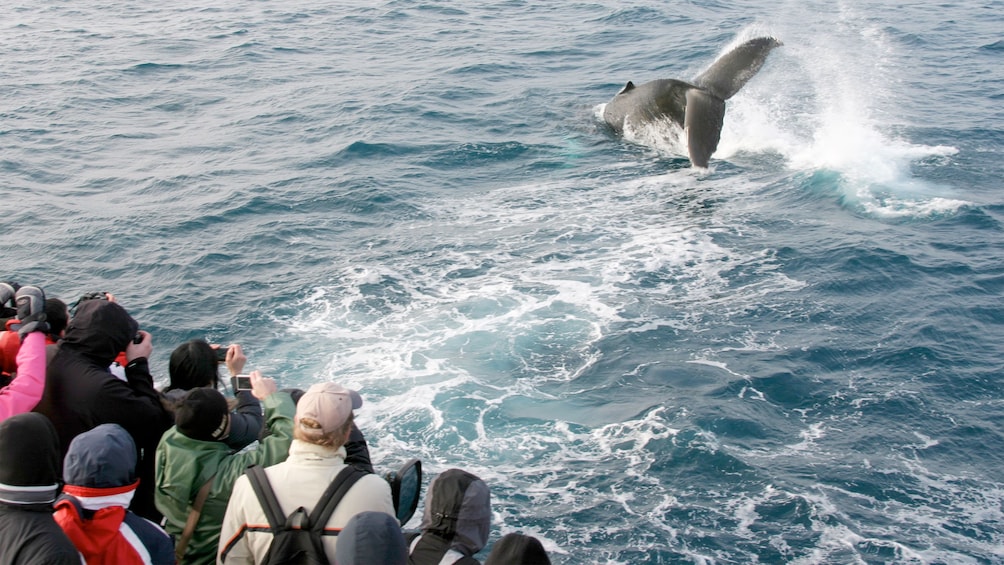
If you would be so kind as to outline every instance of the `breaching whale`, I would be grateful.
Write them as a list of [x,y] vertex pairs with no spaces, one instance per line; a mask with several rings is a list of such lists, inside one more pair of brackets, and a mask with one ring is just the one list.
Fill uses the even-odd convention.
[[759,37],[740,44],[720,57],[691,83],[674,79],[655,80],[636,86],[630,81],[604,108],[603,119],[619,134],[623,134],[625,126],[636,126],[655,121],[669,119],[686,131],[689,156],[693,165],[705,168],[718,145],[723,124],[726,100],[736,94],[761,68],[771,50],[783,44],[777,38]]

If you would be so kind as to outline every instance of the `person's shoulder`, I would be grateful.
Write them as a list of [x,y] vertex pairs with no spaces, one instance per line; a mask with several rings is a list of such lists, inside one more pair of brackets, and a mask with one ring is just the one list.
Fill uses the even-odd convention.
[[380,475],[356,467],[356,473],[362,473],[362,476],[357,480],[361,483],[371,485],[385,485],[389,490],[390,486],[387,480]]
[[169,388],[164,390],[160,393],[163,398],[172,403],[176,403],[181,400],[188,394],[189,390],[185,389],[177,388]]
[[371,495],[383,495],[392,493],[390,485],[385,479],[378,475],[373,473],[367,473],[361,477],[355,485],[353,485],[353,490],[357,489]]
[[[81,555],[59,525],[51,518],[47,520],[36,520],[31,522],[32,535],[22,540],[18,553],[22,563],[43,563],[55,565],[72,564],[78,565],[83,563]],[[17,540],[7,539],[5,543],[18,543]]]
[[170,536],[160,525],[148,519],[138,515],[131,511],[127,510],[123,520],[133,531],[146,533],[152,536],[169,538]]
[[206,441],[190,438],[181,433],[176,426],[172,425],[161,434],[156,450],[175,452],[170,456],[177,459],[179,463],[187,464],[191,460],[197,459],[202,460],[223,459],[233,454],[231,449],[223,442],[215,441]]
[[240,490],[250,489],[251,487],[249,478],[245,472],[236,477],[234,481],[233,490],[232,494]]

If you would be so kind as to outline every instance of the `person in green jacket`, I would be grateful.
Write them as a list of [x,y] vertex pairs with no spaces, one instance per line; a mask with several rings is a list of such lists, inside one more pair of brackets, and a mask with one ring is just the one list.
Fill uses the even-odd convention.
[[[165,529],[175,537],[179,563],[215,563],[221,525],[234,483],[250,464],[269,466],[286,460],[291,442],[295,405],[289,393],[278,391],[274,380],[254,371],[251,375],[252,394],[261,401],[264,408],[266,425],[270,433],[254,446],[235,453],[225,442],[230,428],[230,413],[225,399],[219,391],[211,388],[196,388],[178,402],[175,414],[175,425],[163,434],[156,451],[156,469],[155,504],[166,520]],[[183,533],[195,500],[206,483],[211,485],[190,539],[185,542]]]

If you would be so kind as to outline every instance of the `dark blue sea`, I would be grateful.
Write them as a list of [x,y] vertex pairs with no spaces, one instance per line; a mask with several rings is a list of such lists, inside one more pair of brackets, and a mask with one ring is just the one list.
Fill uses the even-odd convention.
[[[871,0],[736,2],[454,0],[137,2],[6,0],[0,7],[0,183],[3,278],[38,285],[69,302],[88,291],[110,290],[154,338],[153,370],[163,385],[170,349],[190,337],[243,345],[253,367],[291,387],[330,379],[360,390],[366,403],[357,415],[379,469],[389,470],[416,456],[431,476],[454,466],[479,474],[492,488],[492,541],[514,530],[540,537],[556,564],[739,563],[1001,563],[1004,553],[1004,3]],[[737,41],[770,34],[785,43],[728,105],[721,142],[708,170],[693,169],[673,131],[618,138],[600,119],[601,108],[629,80],[692,79]]]

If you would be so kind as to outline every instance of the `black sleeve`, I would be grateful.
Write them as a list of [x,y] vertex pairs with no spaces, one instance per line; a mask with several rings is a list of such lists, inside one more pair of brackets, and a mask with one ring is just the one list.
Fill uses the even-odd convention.
[[367,444],[365,439],[362,433],[353,422],[352,430],[350,434],[348,442],[345,444],[346,456],[345,462],[365,470],[370,473],[374,472],[371,462]]
[[125,383],[114,377],[104,379],[101,394],[101,405],[93,407],[98,420],[102,422],[118,423],[131,433],[140,448],[151,446],[155,448],[163,432],[173,424],[173,418],[164,408],[160,399],[160,395],[153,385],[146,358],[139,358],[130,362],[125,369],[127,379]]
[[249,391],[238,391],[235,396],[238,401],[237,407],[231,415],[231,430],[226,442],[229,447],[239,450],[256,440],[260,437],[263,427],[263,416],[260,401]]

